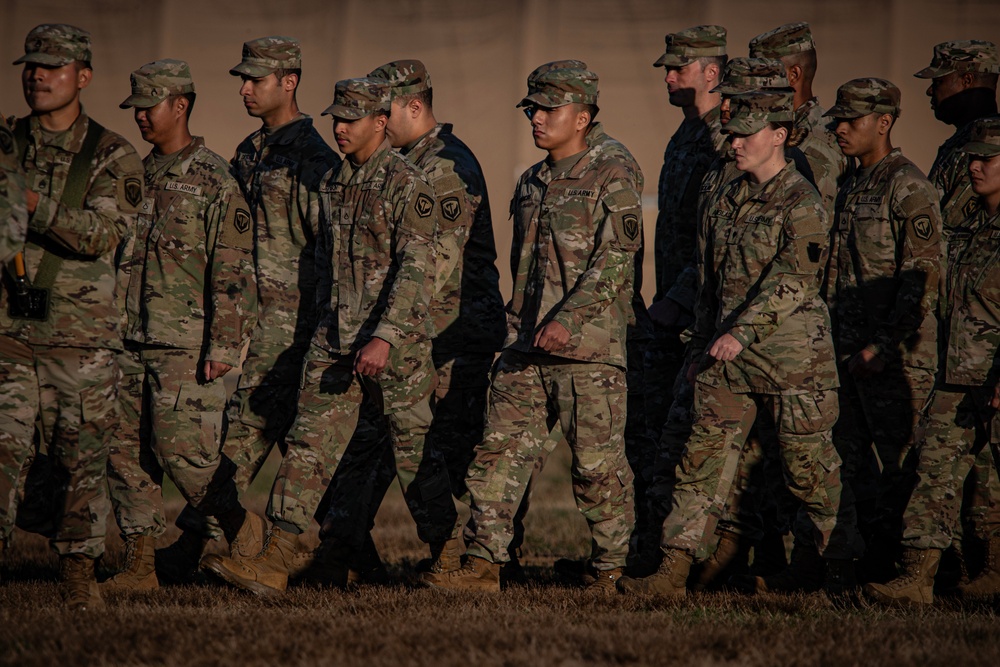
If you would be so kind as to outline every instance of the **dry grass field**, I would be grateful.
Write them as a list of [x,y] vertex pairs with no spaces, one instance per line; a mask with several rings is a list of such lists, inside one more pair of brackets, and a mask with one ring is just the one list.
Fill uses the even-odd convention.
[[[678,602],[653,599],[597,598],[556,580],[551,567],[557,557],[583,555],[588,545],[585,526],[569,493],[568,453],[561,448],[551,461],[533,499],[525,548],[527,584],[509,586],[501,595],[452,595],[415,587],[409,571],[424,554],[398,492],[394,490],[379,516],[375,540],[393,575],[390,585],[349,591],[297,587],[278,600],[264,600],[216,585],[169,587],[147,595],[109,596],[107,611],[72,616],[60,609],[56,584],[56,561],[41,538],[19,532],[3,571],[0,586],[0,665],[161,665],[187,667],[206,665],[467,665],[474,666],[557,665],[933,665],[988,664],[1000,657],[1000,626],[995,605],[962,606],[946,600],[927,611],[833,610],[815,596],[747,598],[723,593],[701,595]],[[112,567],[120,556],[120,541],[111,538],[105,564]],[[264,501],[260,488],[253,494],[258,508]]]

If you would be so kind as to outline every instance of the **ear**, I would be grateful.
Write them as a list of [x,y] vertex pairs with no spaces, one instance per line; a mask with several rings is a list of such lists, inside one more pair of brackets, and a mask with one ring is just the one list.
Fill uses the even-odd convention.
[[415,118],[419,116],[422,110],[423,106],[419,99],[411,99],[407,105],[407,110],[411,118]]
[[793,87],[802,79],[803,73],[802,67],[797,64],[786,67],[786,73],[790,86]]
[[877,129],[879,134],[882,135],[888,134],[894,122],[893,116],[890,114],[883,114],[879,117]]
[[961,75],[960,82],[963,90],[968,89],[973,87],[975,82],[975,77],[974,73],[970,72],[966,72]]
[[707,82],[714,82],[718,80],[720,73],[720,68],[716,63],[712,63],[703,69],[703,74]]
[[77,74],[77,81],[78,89],[82,90],[91,84],[93,71],[89,68],[81,68]]
[[592,121],[591,114],[587,111],[581,111],[577,114],[576,127],[577,131],[583,131],[589,126]]
[[292,73],[285,76],[282,80],[282,86],[283,90],[287,91],[291,91],[295,89],[298,83],[298,75],[293,73]]
[[177,97],[174,102],[174,113],[176,117],[180,118],[185,116],[188,105],[188,100],[183,97]]
[[386,126],[388,117],[384,115],[379,115],[375,117],[375,128],[376,132],[383,132]]
[[783,127],[780,127],[775,130],[774,135],[774,145],[777,146],[783,145],[786,140],[788,135],[787,129]]

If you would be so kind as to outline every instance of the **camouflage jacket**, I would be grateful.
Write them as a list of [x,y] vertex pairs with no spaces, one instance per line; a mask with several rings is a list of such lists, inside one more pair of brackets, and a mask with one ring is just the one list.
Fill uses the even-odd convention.
[[433,326],[429,316],[429,303],[434,291],[438,210],[433,189],[424,174],[392,149],[387,140],[363,165],[356,167],[347,160],[326,175],[321,184],[321,227],[317,245],[319,324],[313,343],[335,355],[351,354],[376,336],[397,348],[431,339]]
[[531,345],[537,329],[552,320],[560,323],[571,333],[570,341],[556,356],[581,361],[626,366],[626,328],[632,316],[634,257],[642,242],[641,170],[627,149],[617,141],[604,139],[600,123],[590,129],[591,145],[574,163],[553,168],[548,159],[533,166],[520,177],[512,200],[513,234],[511,257],[513,296],[507,306],[508,334],[505,347],[524,352],[541,352]]
[[716,362],[704,354],[697,380],[714,385],[727,385],[732,391],[741,393],[790,394],[835,388],[839,385],[827,307],[820,297],[820,286],[828,250],[829,234],[828,218],[816,189],[803,178],[789,160],[783,170],[753,193],[747,175],[727,183],[708,212],[699,231],[699,257],[700,289],[690,347],[697,359],[720,334],[729,333],[745,347],[733,362]]
[[304,114],[269,134],[262,128],[245,139],[238,147],[232,162],[232,170],[248,204],[255,223],[255,262],[258,298],[258,314],[240,379],[240,388],[266,384],[298,384],[302,361],[317,324],[314,256],[319,214],[319,186],[323,175],[340,164],[340,159],[316,131],[310,117]]
[[464,353],[492,355],[501,348],[505,334],[505,325],[490,207],[485,180],[480,165],[468,147],[454,135],[450,124],[440,124],[401,153],[426,173],[437,195],[439,210],[435,295],[429,307],[436,334],[433,344],[433,355],[440,360],[458,357]]
[[0,220],[5,221],[0,229],[0,263],[6,262],[22,249],[27,231],[28,215],[25,200],[25,190],[26,186],[23,173],[19,170],[17,147],[13,135],[6,126],[2,116],[0,116]]
[[127,295],[128,325],[127,339],[144,344],[204,350],[204,359],[239,366],[241,351],[256,321],[256,282],[253,264],[253,226],[250,213],[225,160],[205,147],[203,138],[197,137],[158,172],[152,152],[144,161],[146,172],[145,197],[139,214]]
[[878,163],[864,169],[856,169],[838,195],[834,231],[831,238],[831,253],[825,291],[833,322],[838,357],[846,359],[867,348],[887,363],[886,370],[904,373],[913,388],[930,389],[937,366],[937,323],[936,316],[940,265],[942,257],[941,220],[936,191],[920,170],[896,148]]
[[836,136],[830,127],[830,119],[822,117],[825,111],[818,103],[817,98],[813,98],[796,109],[795,126],[797,133],[805,133],[796,147],[800,150],[805,160],[795,160],[800,172],[819,192],[827,212],[832,218],[836,198],[839,190],[845,182],[849,171],[848,161],[838,145]]
[[945,365],[943,377],[945,383],[972,386],[994,386],[1000,382],[1000,215],[989,216],[985,209],[979,209],[964,226],[973,230],[963,246],[957,250],[955,262],[949,266],[948,284],[949,296],[945,324],[948,335],[943,357]]
[[697,202],[702,179],[715,159],[722,153],[725,139],[721,132],[721,111],[719,105],[698,118],[685,119],[671,138],[666,148],[658,184],[658,210],[654,240],[654,256],[656,283],[654,302],[668,296],[689,311],[693,308],[697,285],[697,273],[694,267],[697,231]]
[[30,217],[25,258],[28,276],[34,278],[46,250],[63,259],[50,293],[49,315],[46,321],[14,320],[7,315],[8,290],[4,290],[0,307],[0,332],[32,344],[86,348],[121,349],[123,333],[118,278],[116,274],[119,246],[132,235],[139,206],[142,200],[142,163],[134,148],[120,135],[106,130],[101,133],[91,165],[83,208],[69,209],[60,202],[73,156],[81,151],[90,121],[83,112],[69,129],[46,138],[37,119],[33,117],[22,118],[17,123],[28,123],[28,142],[23,163],[27,187],[39,194],[38,206]]

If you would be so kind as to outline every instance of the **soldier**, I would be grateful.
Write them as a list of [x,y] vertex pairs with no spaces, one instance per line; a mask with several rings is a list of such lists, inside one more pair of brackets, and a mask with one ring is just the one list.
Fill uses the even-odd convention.
[[[284,450],[284,439],[296,413],[296,399],[303,360],[316,326],[316,273],[314,255],[319,222],[320,182],[324,174],[340,165],[340,159],[316,131],[311,117],[298,110],[296,93],[301,75],[301,52],[297,39],[275,36],[251,40],[243,44],[242,59],[229,73],[242,79],[240,90],[248,115],[261,120],[262,126],[238,145],[230,166],[250,208],[254,223],[256,251],[254,256],[259,302],[257,324],[253,331],[236,390],[229,401],[223,454],[236,465],[235,484],[241,494],[248,487],[276,443]],[[195,570],[211,532],[189,507],[177,519],[184,532],[179,540],[159,558],[161,573],[184,580]],[[250,557],[259,553],[267,525],[252,513],[247,515],[249,532],[230,549],[231,556]]]
[[664,558],[657,573],[643,579],[622,578],[618,587],[625,593],[684,595],[692,561],[708,556],[708,541],[729,491],[744,442],[759,410],[773,415],[786,478],[812,519],[816,541],[828,564],[828,589],[835,594],[851,587],[856,544],[851,504],[841,498],[840,463],[830,432],[838,414],[834,390],[838,384],[827,309],[818,294],[827,250],[829,226],[819,195],[785,158],[785,146],[794,116],[790,94],[763,90],[733,97],[730,120],[725,125],[742,177],[726,185],[699,233],[700,289],[691,345],[697,360],[687,371],[695,383],[693,431],[678,473],[672,511],[663,527]]
[[60,557],[61,590],[68,609],[99,609],[103,604],[94,574],[94,560],[104,551],[108,441],[116,422],[117,378],[116,352],[122,349],[121,319],[116,286],[116,253],[121,242],[131,235],[142,196],[142,166],[133,148],[120,136],[101,127],[83,112],[79,96],[92,80],[90,33],[71,25],[47,24],[34,27],[25,40],[25,54],[14,63],[23,64],[22,85],[32,115],[16,121],[14,132],[28,187],[25,198],[29,219],[27,245],[15,275],[8,277],[0,306],[0,488],[3,541],[8,541],[14,524],[13,509],[18,475],[32,448],[36,418],[55,468],[58,515],[51,545]]
[[25,202],[26,185],[18,161],[18,150],[13,134],[4,122],[4,117],[0,113],[0,219],[5,221],[0,232],[0,264],[6,263],[22,250],[28,227],[28,215]]
[[546,457],[556,442],[548,437],[553,424],[559,423],[573,453],[574,494],[592,532],[591,562],[598,572],[593,590],[611,590],[625,562],[633,524],[632,477],[624,452],[626,333],[631,307],[634,260],[642,238],[639,166],[623,145],[603,139],[603,128],[597,123],[598,75],[576,68],[554,68],[534,78],[520,103],[531,122],[535,145],[547,151],[548,158],[527,170],[519,179],[511,205],[514,224],[512,251],[513,297],[507,306],[509,333],[492,378],[484,440],[478,446],[466,480],[472,504],[467,565],[446,573],[425,573],[422,580],[431,586],[455,590],[500,591],[500,568],[507,559],[514,518],[537,460]]
[[653,338],[646,351],[645,378],[647,393],[647,416],[652,436],[658,439],[674,397],[673,386],[681,368],[685,349],[678,336],[691,321],[696,289],[695,251],[697,227],[697,201],[702,179],[709,167],[721,152],[724,139],[721,133],[720,110],[721,95],[711,90],[719,83],[726,60],[726,29],[716,25],[704,25],[665,35],[666,48],[664,54],[654,63],[654,67],[664,67],[670,104],[681,108],[685,117],[667,145],[658,184],[658,213],[655,230],[654,251],[656,290],[649,312],[653,325]]
[[[891,130],[900,112],[900,90],[884,79],[867,78],[851,80],[837,90],[837,104],[824,115],[836,119],[836,134],[843,153],[859,162],[839,193],[824,295],[831,312],[840,378],[840,417],[834,430],[834,441],[844,462],[843,480],[853,486],[862,534],[867,544],[866,563],[868,577],[893,578],[902,514],[913,486],[919,414],[931,391],[937,367],[937,298],[941,250],[941,218],[936,191],[920,170],[891,145]],[[872,497],[856,481],[864,470],[877,470],[881,466]],[[879,461],[872,458],[872,445]]]
[[[469,504],[463,482],[476,444],[482,437],[489,372],[506,332],[489,201],[481,167],[470,149],[452,133],[452,125],[437,123],[433,109],[433,90],[429,74],[420,60],[404,60],[387,63],[368,74],[391,83],[392,106],[385,132],[392,146],[427,174],[437,196],[440,213],[434,298],[430,304],[435,334],[431,351],[438,382],[431,403],[434,416],[428,439],[446,457],[452,492],[461,503]],[[368,496],[348,480],[348,469],[359,470],[352,478],[367,481],[366,471],[377,464],[383,448],[370,447],[344,462],[338,470],[339,485],[323,531],[331,535],[336,527],[338,542],[352,543],[355,553],[365,548],[360,538],[370,527],[392,475],[381,476],[367,510],[357,504]],[[440,556],[433,566],[442,571],[459,568],[460,546],[456,538]],[[385,462],[394,470],[391,458]]]
[[401,487],[422,540],[430,544],[435,555],[457,534],[456,513],[443,460],[423,444],[431,421],[430,399],[436,376],[431,362],[429,302],[433,294],[438,209],[433,189],[421,172],[392,150],[384,132],[390,105],[388,81],[363,77],[337,82],[333,102],[323,113],[334,116],[334,136],[346,159],[338,170],[327,173],[321,185],[323,222],[317,249],[320,322],[306,358],[298,414],[289,434],[289,447],[273,487],[268,512],[273,524],[260,555],[241,562],[211,554],[202,559],[202,567],[238,587],[266,595],[284,590],[298,556],[304,551],[299,535],[307,529],[358,422],[358,411],[363,401],[376,401],[388,418]]
[[[188,65],[184,61],[166,59],[146,64],[131,74],[131,94],[119,107],[132,109],[142,137],[154,147],[144,161],[146,198],[141,207],[126,301],[128,320],[125,357],[128,365],[142,370],[125,376],[124,417],[109,462],[112,501],[126,547],[126,567],[104,585],[121,590],[158,588],[153,545],[164,529],[159,483],[164,471],[191,505],[212,516],[219,510],[208,489],[215,475],[227,474],[219,459],[226,391],[221,378],[240,363],[241,352],[255,324],[257,291],[253,263],[254,230],[251,215],[225,160],[205,147],[204,138],[192,136],[187,125],[195,102],[195,88]],[[221,513],[219,519],[227,541],[235,541],[244,517]],[[159,470],[143,470],[143,449],[153,453]],[[140,434],[139,423],[149,424]],[[224,489],[236,495],[230,484]]]
[[817,68],[817,53],[809,24],[801,22],[783,25],[753,38],[749,44],[750,57],[780,59],[786,67],[786,75],[790,86],[794,89],[795,125],[794,140],[806,160],[797,162],[801,172],[820,192],[828,213],[832,218],[835,199],[847,173],[848,163],[838,146],[836,138],[823,116],[824,111],[813,94],[812,87]]
[[[971,219],[959,223],[969,234],[952,238],[954,261],[948,264],[944,320],[943,368],[926,411],[926,430],[919,451],[917,482],[904,514],[903,553],[903,573],[886,584],[871,583],[864,590],[882,604],[931,604],[935,577],[943,550],[952,544],[959,519],[963,486],[980,450],[986,450],[996,467],[996,435],[994,431],[1000,402],[1000,368],[996,362],[1000,351],[1000,261],[1000,118],[977,120],[969,134],[971,141],[959,149],[969,156],[970,185],[978,199]],[[1000,593],[997,562],[992,559],[985,575],[959,590],[968,596]]]

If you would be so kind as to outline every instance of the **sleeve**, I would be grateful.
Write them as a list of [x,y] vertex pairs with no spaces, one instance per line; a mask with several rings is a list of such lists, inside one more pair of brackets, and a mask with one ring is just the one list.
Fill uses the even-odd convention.
[[[296,212],[302,222],[308,238],[306,247],[300,258],[298,286],[303,299],[302,304],[303,309],[310,303],[318,304],[308,314],[307,326],[312,332],[316,328],[322,303],[319,292],[323,275],[317,262],[322,259],[317,248],[308,245],[318,243],[321,235],[321,185],[328,174],[335,175],[341,160],[325,145],[325,149],[306,159],[298,176],[294,196]],[[327,279],[326,302],[329,303],[330,291],[329,278]],[[329,271],[330,261],[328,253],[324,264]]]
[[71,209],[45,195],[40,194],[38,204],[29,221],[29,229],[44,234],[68,250],[86,256],[97,257],[115,251],[120,241],[135,224],[136,215],[142,200],[143,166],[134,149],[126,142],[113,148],[106,160],[100,160],[81,209]]
[[693,307],[694,321],[691,327],[682,333],[682,339],[687,339],[689,352],[693,360],[699,359],[715,333],[715,321],[718,310],[717,295],[717,284],[714,272],[714,219],[711,215],[714,191],[703,192],[699,202],[699,222],[696,240],[696,262],[695,266],[697,285],[697,292]]
[[438,294],[456,273],[461,277],[463,252],[471,231],[474,206],[470,200],[464,183],[457,173],[450,172],[433,182],[433,188],[437,197],[440,225],[437,236],[434,294]]
[[579,334],[584,324],[598,316],[621,295],[624,288],[631,283],[631,277],[634,269],[633,254],[641,247],[643,238],[641,197],[634,187],[632,179],[618,178],[609,183],[604,189],[599,211],[603,218],[598,224],[593,252],[588,248],[582,251],[590,253],[590,260],[586,269],[580,276],[556,310],[547,318],[560,323],[574,336]]
[[373,335],[397,347],[427,331],[429,299],[433,293],[436,256],[435,244],[439,226],[439,208],[432,188],[424,179],[413,177],[409,186],[395,189],[400,195],[393,204],[393,213],[395,221],[391,252],[399,265],[388,296],[385,310]]
[[768,265],[756,291],[744,309],[740,311],[728,332],[746,348],[752,343],[764,340],[781,326],[790,315],[802,305],[818,297],[820,284],[819,278],[829,249],[827,214],[817,197],[804,197],[800,194],[787,206],[776,253]]
[[18,252],[22,250],[28,226],[28,215],[25,200],[26,183],[22,173],[18,170],[15,156],[16,150],[11,132],[0,124],[0,220],[7,221],[0,229],[0,264],[9,260]]
[[226,178],[224,186],[206,212],[206,233],[211,245],[207,248],[210,274],[205,281],[210,286],[211,318],[209,326],[206,360],[222,362],[234,367],[239,365],[243,345],[248,340],[257,320],[257,287],[253,259],[255,230],[252,215],[234,179]]

